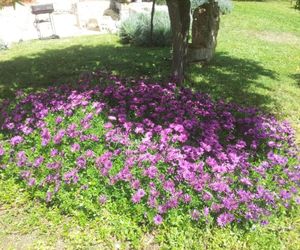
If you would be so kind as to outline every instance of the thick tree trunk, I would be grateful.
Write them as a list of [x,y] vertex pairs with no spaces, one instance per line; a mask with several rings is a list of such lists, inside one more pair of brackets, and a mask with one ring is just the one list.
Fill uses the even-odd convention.
[[190,0],[166,0],[169,12],[172,34],[173,59],[172,62],[172,74],[173,80],[181,84],[184,79],[184,71],[186,66],[187,60],[188,38],[189,34],[190,18]]
[[188,57],[189,61],[193,62],[198,61],[205,61],[207,62],[211,60],[214,54],[217,43],[217,38],[219,27],[220,17],[220,13],[218,4],[214,1],[210,1],[210,2],[202,5],[195,9],[193,13],[192,32],[192,44],[190,44],[189,49]]

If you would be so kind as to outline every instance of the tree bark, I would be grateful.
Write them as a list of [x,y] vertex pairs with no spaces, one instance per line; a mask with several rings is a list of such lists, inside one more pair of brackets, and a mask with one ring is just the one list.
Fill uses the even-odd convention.
[[186,67],[187,59],[188,42],[190,21],[190,0],[166,0],[168,8],[170,19],[172,34],[173,60],[172,58],[172,76],[173,80],[180,84],[184,81],[184,72]]
[[153,44],[153,30],[154,22],[153,24],[154,20],[155,8],[156,0],[153,0],[152,3],[151,17],[150,28],[150,42],[152,46]]
[[195,9],[193,13],[192,32],[192,43],[189,47],[189,54],[188,52],[189,61],[195,62],[196,61],[205,61],[207,62],[211,60],[214,55],[217,42],[217,38],[219,27],[220,17],[220,13],[218,4],[214,1],[210,1],[210,2],[202,5]]
[[117,7],[117,0],[110,0],[110,7],[109,8],[118,13],[119,13],[119,9]]

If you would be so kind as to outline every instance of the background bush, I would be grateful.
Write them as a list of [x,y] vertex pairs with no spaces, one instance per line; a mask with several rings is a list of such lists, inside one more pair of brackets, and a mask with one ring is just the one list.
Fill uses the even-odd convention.
[[5,42],[1,39],[0,40],[0,50],[4,50],[7,49],[7,46]]
[[[231,12],[233,8],[232,1],[230,0],[217,0],[218,4],[220,8],[220,12],[223,14],[227,14]],[[208,0],[191,0],[191,8],[194,9],[198,7],[199,6],[203,5],[203,4],[208,2]]]
[[128,44],[133,44],[139,46],[150,46],[148,45],[159,46],[169,46],[171,43],[171,35],[169,18],[168,13],[159,11],[155,12],[154,22],[153,39],[151,44],[150,33],[150,15],[141,13],[130,16],[129,18],[122,22],[120,29],[119,35],[122,43]]

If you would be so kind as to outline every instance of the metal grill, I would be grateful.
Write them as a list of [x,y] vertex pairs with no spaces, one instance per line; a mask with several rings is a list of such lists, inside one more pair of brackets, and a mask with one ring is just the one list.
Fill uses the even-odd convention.
[[31,6],[32,12],[32,14],[36,15],[43,14],[50,14],[54,12],[54,9],[53,4],[43,4],[41,5],[35,5]]
[[[53,4],[43,4],[39,5],[35,5],[31,6],[32,14],[36,15],[35,16],[34,25],[38,33],[39,40],[40,39],[59,38],[56,34],[53,20],[52,15],[52,14],[54,11],[54,9]],[[47,37],[43,36],[41,30],[41,24],[43,23],[50,23],[52,34],[51,36]]]

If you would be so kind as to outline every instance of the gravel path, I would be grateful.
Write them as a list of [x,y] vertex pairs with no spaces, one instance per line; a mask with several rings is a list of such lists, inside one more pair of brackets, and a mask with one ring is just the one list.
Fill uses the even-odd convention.
[[[12,7],[6,7],[0,10],[0,39],[9,44],[13,42],[23,41],[27,40],[38,39],[37,31],[33,24],[35,16],[31,13],[31,9],[30,5],[17,5],[15,9]],[[89,30],[84,27],[79,28],[78,23],[78,19],[75,14],[70,12],[71,8],[72,0],[65,0],[64,2],[61,0],[40,0],[38,4],[49,3],[53,3],[55,11],[52,16],[54,21],[54,25],[56,30],[56,34],[60,37],[67,37],[85,35],[99,34],[104,32]],[[87,17],[95,19],[98,13],[100,18],[103,11],[109,7],[109,1],[103,1],[87,1],[83,6],[80,2],[81,10],[79,8],[80,18],[86,20],[81,20],[81,22],[86,21]],[[43,23],[41,26],[42,36],[48,36],[52,34],[49,23]]]

